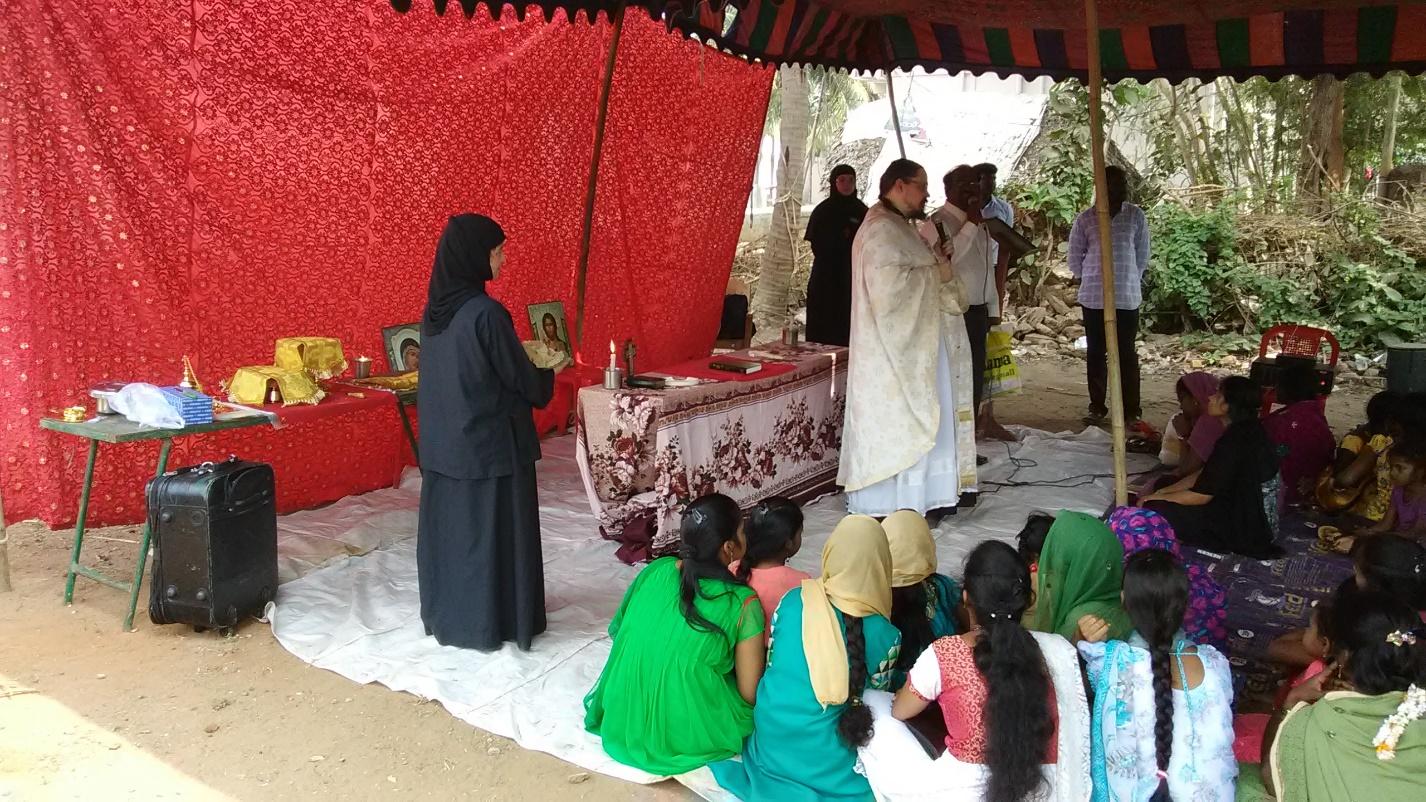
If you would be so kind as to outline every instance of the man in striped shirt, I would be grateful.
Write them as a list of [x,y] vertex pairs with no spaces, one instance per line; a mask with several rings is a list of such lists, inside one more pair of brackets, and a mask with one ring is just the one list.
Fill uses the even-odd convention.
[[[1121,168],[1111,166],[1106,168],[1114,266],[1114,302],[1117,313],[1117,334],[1122,382],[1124,415],[1131,428],[1141,420],[1140,375],[1136,344],[1142,295],[1142,281],[1150,257],[1150,239],[1147,221],[1141,208],[1127,201],[1127,176]],[[1087,338],[1087,373],[1090,404],[1084,422],[1089,425],[1100,425],[1109,413],[1107,405],[1107,355],[1104,319],[1104,288],[1101,267],[1096,208],[1092,207],[1076,217],[1069,239],[1068,268],[1081,282],[1078,294]]]

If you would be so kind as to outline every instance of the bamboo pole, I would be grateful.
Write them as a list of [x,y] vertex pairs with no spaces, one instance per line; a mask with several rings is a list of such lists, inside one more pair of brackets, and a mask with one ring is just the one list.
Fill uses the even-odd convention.
[[1101,105],[1102,77],[1098,19],[1096,0],[1085,0],[1086,29],[1089,86],[1088,91],[1090,128],[1103,291],[1103,319],[1105,332],[1108,385],[1108,404],[1110,413],[1116,505],[1127,505],[1126,431],[1123,406],[1122,377],[1120,372],[1111,223],[1107,186],[1103,116]]
[[891,111],[892,120],[896,136],[901,160],[906,158],[906,153],[896,100],[894,89],[893,69],[887,70],[887,81],[888,95]]
[[621,3],[610,15],[613,25],[599,96],[591,165],[583,212],[580,253],[577,265],[576,310],[574,349],[578,355],[582,350],[588,268],[592,237],[592,223],[611,87],[616,64],[616,58],[623,27],[625,8]]

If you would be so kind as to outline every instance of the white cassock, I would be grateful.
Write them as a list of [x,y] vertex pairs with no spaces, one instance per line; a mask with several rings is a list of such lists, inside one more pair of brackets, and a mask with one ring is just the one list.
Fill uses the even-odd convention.
[[941,282],[935,253],[919,236],[914,223],[882,202],[870,209],[854,240],[852,250],[852,306],[847,401],[838,482],[846,489],[848,512],[882,516],[907,508],[923,514],[932,509],[955,506],[962,492],[974,491],[977,479],[969,344],[962,316],[967,301],[960,281]]

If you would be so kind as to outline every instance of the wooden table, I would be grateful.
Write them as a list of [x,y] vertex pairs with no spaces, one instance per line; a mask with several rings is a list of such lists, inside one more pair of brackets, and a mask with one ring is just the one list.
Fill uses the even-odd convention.
[[155,475],[159,476],[167,471],[169,456],[174,438],[270,424],[271,418],[258,412],[237,411],[225,414],[211,423],[185,427],[181,429],[159,429],[134,423],[119,415],[107,415],[80,422],[69,422],[46,418],[40,421],[41,428],[88,439],[89,447],[75,529],[74,541],[66,579],[64,602],[72,605],[76,577],[83,576],[107,586],[129,594],[129,602],[123,625],[125,631],[131,632],[152,535],[152,523],[146,519],[142,533],[132,582],[115,579],[80,563],[95,467],[100,443],[116,444],[152,440],[161,441]]

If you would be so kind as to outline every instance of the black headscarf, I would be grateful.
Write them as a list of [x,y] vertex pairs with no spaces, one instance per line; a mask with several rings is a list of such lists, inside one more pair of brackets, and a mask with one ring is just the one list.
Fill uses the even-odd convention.
[[[855,177],[856,173],[855,169],[846,164],[840,164],[833,168],[829,177],[829,183],[832,197],[839,196],[836,186],[837,179],[843,175],[850,175]],[[855,187],[850,197],[856,197]]]
[[464,213],[450,218],[439,240],[428,290],[428,300],[422,322],[423,336],[434,336],[444,331],[460,308],[472,298],[485,294],[485,282],[492,278],[489,260],[490,252],[505,241],[506,237],[498,223],[483,215]]

